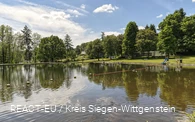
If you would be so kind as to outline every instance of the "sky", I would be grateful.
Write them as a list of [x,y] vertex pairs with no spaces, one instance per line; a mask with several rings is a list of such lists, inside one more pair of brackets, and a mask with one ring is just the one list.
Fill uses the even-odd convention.
[[33,33],[37,32],[38,33],[45,37],[53,35],[59,36],[60,38],[64,39],[65,35],[68,34],[70,35],[74,46],[78,45],[84,42],[88,42],[93,40],[97,38],[101,38],[101,32],[105,32],[106,35],[110,35],[113,34],[117,35],[123,33],[127,24],[131,21],[135,21],[140,29],[142,29],[148,24],[155,24],[156,28],[160,22],[169,14],[173,12],[178,9],[183,8],[187,15],[191,15],[195,14],[195,0],[0,0],[0,25],[8,25],[12,27],[14,32],[21,31],[24,27],[26,25],[31,29]]

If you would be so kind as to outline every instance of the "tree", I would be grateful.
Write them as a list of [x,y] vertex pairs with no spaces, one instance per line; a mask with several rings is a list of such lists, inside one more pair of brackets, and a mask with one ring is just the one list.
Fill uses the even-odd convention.
[[187,17],[184,19],[183,20],[181,25],[181,29],[184,34],[183,39],[183,45],[185,49],[186,52],[195,51],[195,20],[194,22],[195,18],[195,15]]
[[38,50],[38,46],[41,40],[41,35],[37,33],[33,33],[32,35],[33,49],[33,59],[36,64],[37,54]]
[[12,63],[13,59],[12,58],[13,53],[11,52],[13,52],[12,47],[13,39],[12,28],[10,26],[6,26],[5,29],[6,34],[5,32],[5,38],[6,46],[5,46],[7,51],[5,52],[7,52],[6,61],[6,62],[11,63]]
[[122,43],[123,54],[129,57],[131,54],[131,58],[134,58],[134,54],[136,50],[135,43],[136,45],[136,36],[138,31],[138,27],[135,22],[129,22],[126,28],[124,36],[123,45]]
[[88,43],[82,43],[81,46],[81,51],[86,51]]
[[149,29],[148,23],[145,28],[145,29]]
[[33,48],[36,48],[39,44],[41,40],[41,35],[37,33],[33,33],[32,36]]
[[155,32],[156,33],[157,33],[156,30],[156,28],[154,24],[150,24],[150,25],[149,29]]
[[77,45],[75,49],[75,51],[76,55],[80,55],[81,53],[81,46],[79,45]]
[[172,27],[168,26],[165,26],[163,30],[159,33],[158,40],[159,40],[157,44],[158,50],[167,54],[167,55],[171,54],[175,54],[178,49],[177,43],[176,43],[177,41],[176,36],[175,38],[174,33]]
[[177,10],[172,14],[169,14],[159,25],[159,29],[160,31],[163,30],[169,26],[171,28],[173,36],[174,36],[176,40],[174,45],[177,45],[179,50],[177,51],[184,52],[185,50],[183,39],[184,34],[181,29],[181,24],[183,20],[184,19],[186,14],[183,9],[182,7],[181,9]]
[[88,54],[89,58],[95,59],[93,58],[98,58],[98,60],[99,62],[99,58],[102,57],[103,57],[103,47],[101,42],[100,39],[95,39],[97,40],[92,41],[88,43],[87,42],[87,46],[86,53]]
[[22,30],[21,30],[23,34],[22,42],[21,46],[22,44],[22,48],[23,46],[25,50],[25,60],[27,60],[29,62],[31,59],[32,55],[32,51],[31,51],[33,43],[32,40],[31,34],[31,30],[25,25],[24,29]]
[[76,55],[76,53],[74,49],[73,48],[70,52],[70,58],[74,61],[75,61]]
[[137,34],[136,40],[136,44],[137,50],[141,52],[142,53],[146,51],[148,52],[148,59],[149,57],[149,52],[151,51],[155,51],[156,49],[157,40],[157,36],[155,32],[153,30],[149,29],[142,29],[144,30],[139,30],[139,32]]
[[70,57],[70,53],[69,53],[73,48],[72,41],[69,35],[67,34],[66,34],[64,42],[65,43],[66,57],[66,58]]
[[101,40],[103,40],[105,36],[105,33],[104,32],[100,32],[102,33],[101,36]]
[[18,32],[14,34],[13,37],[13,52],[14,50],[13,55],[13,63],[18,63],[23,61],[23,54],[21,48],[21,44],[20,46],[22,38],[22,34],[19,32]]
[[93,47],[93,42],[91,41],[92,42],[88,42],[86,48],[86,52],[89,58],[94,58],[95,57],[92,51]]
[[38,54],[38,59],[41,61],[47,62],[48,61],[52,61],[52,62],[63,58],[65,51],[65,46],[63,42],[63,40],[62,40],[57,36],[53,36],[53,35],[49,37],[42,38],[40,44],[39,43]]
[[116,46],[117,42],[117,37],[114,35],[111,35],[107,36],[104,38],[103,45],[104,52],[106,57],[115,56],[116,54],[116,48],[117,50]]
[[14,56],[12,56],[14,51],[12,49],[13,43],[12,45],[13,41],[13,34],[12,29],[11,27],[7,25],[8,26],[2,25],[0,27],[0,35],[1,47],[2,61],[0,62],[5,63],[11,63],[13,61],[12,57]]
[[6,26],[2,25],[0,27],[0,36],[1,44],[2,48],[1,46],[2,50],[2,63],[5,63],[5,55],[4,48],[5,42],[4,44],[5,31],[5,27]]
[[124,35],[123,34],[119,34],[117,37],[116,51],[117,55],[120,56],[118,55],[122,56],[122,44],[124,39]]

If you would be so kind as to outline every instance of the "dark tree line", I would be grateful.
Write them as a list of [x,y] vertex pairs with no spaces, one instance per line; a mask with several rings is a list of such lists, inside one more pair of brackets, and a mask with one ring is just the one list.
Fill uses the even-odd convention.
[[9,26],[1,25],[0,28],[0,63],[14,63],[25,62],[30,62],[45,61],[43,62],[51,61],[51,62],[60,60],[65,58],[68,59],[75,59],[76,55],[75,50],[73,47],[71,38],[68,34],[66,35],[64,40],[61,39],[57,36],[53,36],[53,35],[49,37],[41,38],[41,35],[37,33],[32,33],[32,31],[26,25],[22,31],[15,34],[13,34],[12,28]]
[[[16,32],[18,33],[14,34],[13,33],[12,27],[3,25],[1,25],[0,28],[0,63],[17,63],[22,62],[25,60],[29,62],[31,60],[32,56],[32,51],[33,51],[32,47],[34,42],[33,42],[34,40],[32,39],[31,30],[26,26],[25,25],[24,29],[20,31],[22,32]],[[40,34],[34,33],[33,36],[33,37]]]

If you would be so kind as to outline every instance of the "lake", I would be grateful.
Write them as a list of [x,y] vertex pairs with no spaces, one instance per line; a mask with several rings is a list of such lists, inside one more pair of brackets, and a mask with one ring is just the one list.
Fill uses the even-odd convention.
[[[57,64],[53,65],[35,65],[5,66],[0,66],[0,122],[81,122],[143,122],[170,122],[185,121],[187,120],[186,113],[190,113],[195,110],[195,69],[190,68],[159,66],[135,65],[109,64]],[[130,105],[130,110],[125,109],[125,105],[127,109]],[[162,106],[164,111],[159,111]]]

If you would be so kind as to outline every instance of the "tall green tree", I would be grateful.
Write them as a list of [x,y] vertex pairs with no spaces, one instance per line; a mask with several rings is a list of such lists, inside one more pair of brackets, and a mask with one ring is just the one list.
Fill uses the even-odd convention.
[[13,43],[13,35],[12,28],[10,26],[6,26],[5,30],[6,34],[5,32],[5,37],[6,47],[5,45],[7,52],[6,50],[7,54],[6,61],[8,63],[12,63],[13,59],[12,60],[13,55],[12,57],[13,53],[13,49],[12,51]]
[[115,56],[116,55],[116,51],[117,45],[116,47],[117,43],[117,37],[114,35],[108,35],[110,36],[106,36],[104,39],[103,44],[104,52],[106,57]]
[[148,52],[148,59],[149,57],[149,53],[150,51],[154,51],[156,50],[157,40],[157,36],[155,32],[156,31],[154,31],[150,29],[142,29],[144,30],[139,30],[138,34],[137,32],[136,42],[136,46],[139,52],[140,51],[142,53],[146,51]]
[[75,49],[75,51],[76,55],[80,55],[81,53],[81,46],[79,45],[77,45]]
[[37,59],[36,61],[37,58],[38,46],[41,40],[41,35],[37,33],[33,33],[32,35],[33,49],[33,56],[32,56],[35,63],[36,63]]
[[124,35],[123,34],[119,34],[117,37],[116,51],[117,55],[118,56],[122,56],[122,44],[124,39]]
[[185,17],[187,18],[183,19],[181,26],[181,29],[184,34],[183,39],[183,44],[185,52],[188,52],[195,51],[195,15],[191,15],[193,16]]
[[95,59],[96,58],[99,60],[102,56],[103,58],[103,48],[102,43],[100,39],[95,39],[97,40],[92,41],[88,43],[87,42],[87,46],[86,53],[88,54],[89,58]]
[[23,60],[24,55],[23,54],[21,49],[21,45],[20,45],[22,41],[22,37],[23,38],[21,33],[19,32],[18,32],[14,34],[13,37],[13,52],[14,50],[13,55],[13,62],[16,63],[22,62]]
[[0,36],[1,44],[2,52],[1,50],[2,54],[2,63],[5,63],[5,53],[4,49],[5,41],[4,43],[5,33],[5,25],[1,25],[0,28]]
[[126,28],[124,35],[123,46],[122,44],[123,51],[123,55],[125,55],[129,57],[130,55],[132,59],[133,57],[134,59],[134,54],[136,50],[136,45],[135,47],[136,41],[136,36],[138,31],[138,27],[136,23],[134,22],[129,22]]
[[65,46],[63,42],[63,40],[62,40],[57,36],[53,36],[53,35],[49,37],[42,38],[40,44],[39,43],[38,54],[38,59],[41,61],[45,62],[52,61],[52,62],[63,58],[65,51]]
[[69,58],[71,54],[69,53],[73,48],[71,37],[67,34],[66,35],[64,40],[66,53],[65,56],[66,54],[66,58]]
[[178,49],[177,42],[176,44],[177,40],[177,39],[174,35],[174,33],[172,27],[168,26],[165,26],[163,30],[162,29],[160,33],[159,33],[157,46],[159,51],[166,53],[167,55],[171,54],[175,54]]
[[174,45],[177,45],[178,47],[178,51],[183,52],[184,52],[185,48],[183,38],[184,34],[181,29],[181,24],[183,20],[184,19],[186,14],[183,9],[182,7],[181,9],[177,10],[172,14],[169,14],[159,25],[159,30],[161,31],[167,29],[167,26],[171,28],[173,36],[175,37],[176,41]]
[[93,59],[94,58],[95,58],[93,51],[92,52],[93,46],[93,42],[92,41],[87,43],[85,44],[87,44],[86,48],[86,52],[89,58]]
[[82,43],[81,46],[81,52],[84,51],[86,51],[88,43]]
[[31,59],[32,55],[32,51],[31,51],[33,43],[32,40],[31,34],[31,30],[25,25],[24,29],[22,30],[21,30],[23,34],[22,43],[21,44],[23,48],[24,46],[25,52],[25,60],[27,60],[29,62]]
[[1,58],[2,58],[1,62],[4,63],[11,63],[13,59],[12,60],[13,55],[12,57],[14,51],[13,50],[12,48],[13,44],[13,34],[12,29],[11,27],[7,25],[8,26],[2,25],[0,27],[0,38],[1,44],[0,42],[1,46]]

